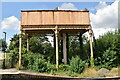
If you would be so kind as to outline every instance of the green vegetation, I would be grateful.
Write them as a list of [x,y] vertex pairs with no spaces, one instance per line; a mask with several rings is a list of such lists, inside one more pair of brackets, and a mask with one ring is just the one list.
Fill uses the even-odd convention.
[[94,49],[95,53],[94,51],[95,65],[98,66],[100,69],[102,67],[110,69],[113,67],[116,67],[120,65],[120,61],[119,63],[120,59],[120,56],[119,58],[120,52],[120,40],[118,39],[120,36],[120,29],[118,32],[117,30],[114,32],[109,32],[105,34],[98,39],[94,42]]
[[[95,66],[94,67],[90,67],[90,47],[88,38],[85,36],[84,35],[82,41],[83,41],[82,45],[79,40],[81,39],[77,36],[69,36],[68,39],[69,40],[68,45],[68,64],[66,65],[65,66],[62,62],[62,44],[61,46],[62,40],[59,41],[59,63],[60,63],[58,72],[56,69],[55,62],[55,53],[54,49],[51,45],[51,44],[48,40],[48,39],[45,35],[39,36],[35,36],[31,37],[29,42],[30,46],[30,51],[27,51],[26,48],[26,37],[27,36],[23,35],[22,46],[22,63],[23,67],[21,69],[29,70],[32,71],[36,72],[47,73],[55,75],[59,75],[76,76],[85,77],[89,76],[89,77],[94,75],[95,76],[99,76],[98,71],[101,68],[106,68],[112,71],[113,70],[117,70],[113,68],[120,66],[120,57],[117,55],[120,55],[120,40],[117,39],[120,37],[120,30],[116,30],[115,32],[109,32],[99,37],[99,39],[95,39],[95,37],[93,42],[94,54],[94,62]],[[19,52],[18,54],[19,48],[19,37],[17,34],[12,37],[11,40],[11,42],[8,49],[11,54],[10,56],[13,68],[14,67],[15,67],[19,68],[17,64],[18,64],[18,58]],[[114,76],[111,74],[105,74],[105,76]]]
[[7,43],[4,41],[6,40],[0,39],[0,52],[5,52],[7,48]]
[[72,57],[71,61],[70,59],[70,64],[69,69],[71,72],[80,73],[84,70],[85,66],[84,67],[85,63],[85,62],[81,60],[77,55],[76,57]]

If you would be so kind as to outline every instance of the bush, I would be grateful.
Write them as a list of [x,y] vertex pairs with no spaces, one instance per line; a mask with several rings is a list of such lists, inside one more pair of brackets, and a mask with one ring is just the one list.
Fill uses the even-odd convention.
[[85,66],[84,67],[85,63],[85,62],[81,60],[77,55],[76,57],[72,57],[71,61],[70,59],[70,64],[69,68],[71,72],[80,73],[84,70]]
[[15,66],[18,61],[19,55],[19,51],[18,53],[19,49],[17,48],[13,48],[15,49],[10,51],[11,55],[10,54],[10,59],[12,59],[12,62]]
[[33,64],[33,66],[32,66],[34,71],[39,72],[47,72],[47,64],[45,60],[41,58],[36,58]]
[[37,53],[27,52],[27,54],[25,50],[24,53],[22,57],[23,57],[22,63],[23,63],[24,68],[32,71],[39,72],[47,72],[56,71],[56,69],[55,65],[52,65],[49,60],[47,62],[46,60],[44,56],[45,55],[39,54],[41,53]]
[[60,65],[59,66],[59,70],[66,71],[70,70],[69,69],[69,65],[62,64]]
[[22,60],[24,68],[30,70],[37,72],[46,72],[47,70],[47,63],[45,59],[44,60],[44,56],[38,53],[34,53],[34,55],[32,52],[28,52],[24,54],[23,54],[22,58],[23,56],[23,60]]
[[95,59],[96,66],[97,64],[99,69],[102,68],[106,68],[110,70],[112,67],[116,67],[118,63],[117,62],[118,59],[117,52],[109,48],[110,49],[108,49],[105,51],[104,52],[102,56],[103,57],[99,57]]

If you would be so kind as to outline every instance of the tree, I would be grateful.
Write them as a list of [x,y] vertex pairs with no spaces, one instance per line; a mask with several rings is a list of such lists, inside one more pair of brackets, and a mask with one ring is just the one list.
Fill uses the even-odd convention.
[[55,63],[55,58],[54,49],[48,39],[45,35],[41,36],[37,36],[31,37],[29,42],[30,44],[30,51],[34,53],[39,53],[45,55],[46,59],[50,59],[50,62]]
[[2,39],[0,39],[0,51],[5,52],[7,48],[7,43]]
[[120,65],[120,61],[119,63],[120,59],[119,57],[120,53],[120,45],[119,47],[120,43],[120,40],[118,38],[120,37],[120,33],[119,30],[114,31],[116,32],[109,32],[105,34],[102,36],[100,36],[100,38],[96,40],[96,45],[94,45],[94,51],[95,63],[96,65],[101,67],[105,67],[109,69],[113,68],[111,67],[115,67],[119,65]]
[[[45,55],[46,60],[47,59],[50,59],[52,63],[55,63],[55,56],[52,55],[54,55],[54,51],[53,47],[52,47],[50,42],[49,42],[47,37],[44,35],[40,36],[34,36],[30,38],[29,43],[30,49],[28,50],[34,53],[37,53]],[[18,57],[19,53],[18,55],[19,51],[19,36],[20,35],[16,34],[12,37],[14,38],[11,38],[10,42],[11,41],[9,46],[9,50],[12,54],[13,52],[13,58],[15,58],[15,64],[18,60]],[[23,35],[22,38],[22,50],[23,52],[25,47],[26,48],[27,41],[26,43],[27,39],[27,36]]]

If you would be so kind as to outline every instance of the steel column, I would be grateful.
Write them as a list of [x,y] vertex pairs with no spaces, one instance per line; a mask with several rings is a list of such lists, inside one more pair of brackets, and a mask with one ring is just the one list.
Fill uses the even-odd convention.
[[21,67],[22,63],[22,31],[20,31],[19,38],[19,67]]

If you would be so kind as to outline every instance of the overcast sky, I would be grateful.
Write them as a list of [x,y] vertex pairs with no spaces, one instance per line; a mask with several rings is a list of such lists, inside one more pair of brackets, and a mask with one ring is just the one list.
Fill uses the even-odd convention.
[[90,16],[91,22],[96,39],[97,37],[98,39],[99,35],[101,35],[107,32],[108,31],[113,31],[118,28],[118,1],[110,2],[105,2],[101,1],[97,2],[4,2],[0,3],[0,8],[2,9],[1,12],[2,14],[0,18],[1,18],[0,23],[0,39],[3,38],[4,38],[4,34],[2,33],[3,31],[7,32],[7,39],[8,45],[10,41],[9,41],[11,37],[13,37],[14,34],[18,34],[20,30],[19,31],[20,21],[20,11],[23,10],[52,10],[57,7],[61,10],[84,10],[82,9],[86,8],[90,10]]

